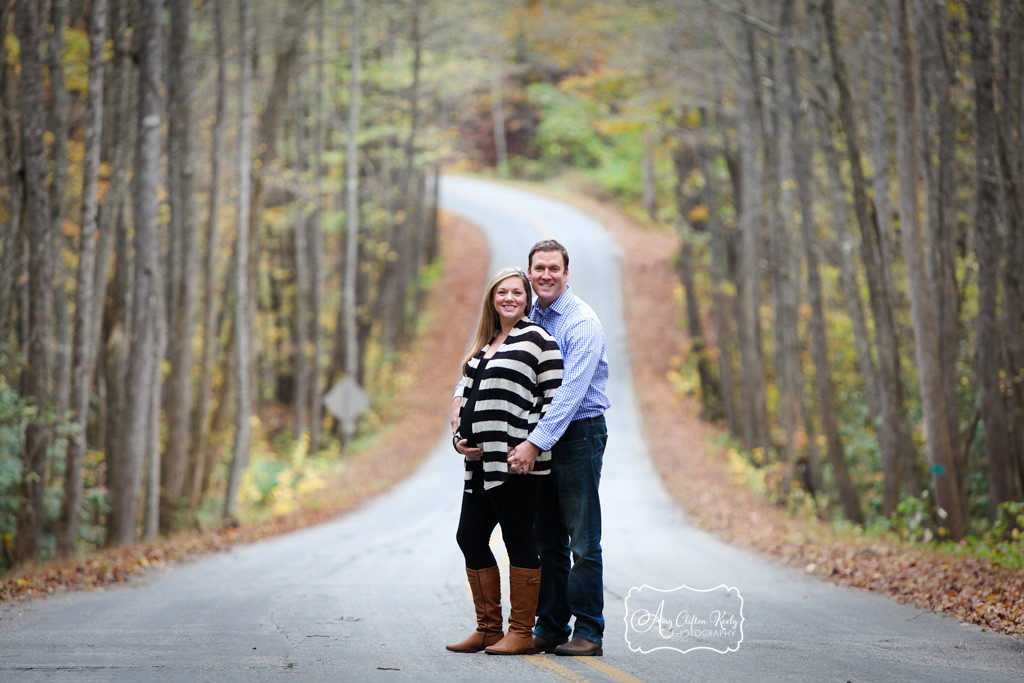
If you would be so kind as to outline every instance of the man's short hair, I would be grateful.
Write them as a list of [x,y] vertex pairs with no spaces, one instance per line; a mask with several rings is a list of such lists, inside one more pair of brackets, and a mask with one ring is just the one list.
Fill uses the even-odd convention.
[[560,243],[553,239],[546,239],[538,242],[530,249],[528,260],[528,266],[532,269],[532,260],[535,253],[540,252],[548,252],[552,251],[561,253],[565,270],[568,270],[569,264],[569,256],[565,247]]

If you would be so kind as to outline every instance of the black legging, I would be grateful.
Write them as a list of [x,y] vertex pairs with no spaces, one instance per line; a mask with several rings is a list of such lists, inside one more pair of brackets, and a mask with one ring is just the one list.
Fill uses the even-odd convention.
[[533,525],[540,479],[540,475],[518,474],[509,474],[507,481],[500,485],[487,490],[470,493],[464,492],[457,536],[458,544],[464,554],[467,569],[479,570],[497,565],[489,546],[490,537],[496,525],[500,524],[503,538],[511,566],[532,569],[538,569],[540,565],[534,538]]

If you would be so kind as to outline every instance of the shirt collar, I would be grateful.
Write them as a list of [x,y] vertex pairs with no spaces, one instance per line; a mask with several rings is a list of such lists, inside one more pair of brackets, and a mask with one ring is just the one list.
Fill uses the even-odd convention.
[[538,299],[535,303],[534,309],[536,310],[539,317],[545,318],[553,313],[560,315],[564,312],[573,296],[569,285],[567,284],[564,292],[546,308],[541,307]]

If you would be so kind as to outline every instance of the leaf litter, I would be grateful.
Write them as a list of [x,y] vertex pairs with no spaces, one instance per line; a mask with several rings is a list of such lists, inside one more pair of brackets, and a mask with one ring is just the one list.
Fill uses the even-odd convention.
[[[838,531],[823,522],[791,516],[733,480],[718,442],[722,430],[701,420],[699,402],[676,391],[665,360],[674,350],[688,348],[686,336],[674,315],[665,315],[679,282],[673,266],[680,239],[676,232],[643,226],[609,205],[575,196],[568,199],[596,217],[615,235],[624,256],[622,261],[631,361],[650,453],[667,490],[696,526],[826,581],[876,592],[922,609],[940,611],[984,629],[1024,637],[1024,572],[997,567],[985,560],[955,555],[885,537],[868,537]],[[432,444],[416,436],[436,430],[439,417],[445,415],[463,344],[433,344],[437,338],[451,338],[451,330],[473,330],[480,292],[486,280],[486,243],[480,233],[463,221],[446,215],[442,223],[443,276],[428,295],[423,330],[404,365],[408,385],[382,413],[382,422],[402,425],[386,431],[375,446],[348,459],[346,467],[318,495],[298,512],[243,526],[187,531],[130,547],[102,549],[76,559],[25,566],[0,579],[0,601],[12,601],[75,590],[92,590],[127,581],[145,571],[327,521],[383,491],[412,472]]]

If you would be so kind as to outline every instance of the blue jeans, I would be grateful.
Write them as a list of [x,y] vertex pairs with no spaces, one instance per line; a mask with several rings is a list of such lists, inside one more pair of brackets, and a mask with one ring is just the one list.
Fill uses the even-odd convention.
[[[535,523],[535,530],[542,571],[535,635],[556,642],[566,642],[570,634],[598,644],[602,643],[604,624],[603,568],[601,542],[601,511],[598,490],[607,435],[604,416],[574,421],[552,449],[551,473],[543,478]],[[568,627],[571,616],[575,616],[574,632]]]

